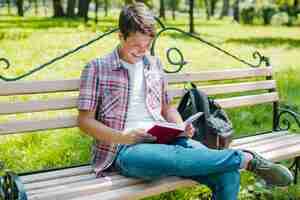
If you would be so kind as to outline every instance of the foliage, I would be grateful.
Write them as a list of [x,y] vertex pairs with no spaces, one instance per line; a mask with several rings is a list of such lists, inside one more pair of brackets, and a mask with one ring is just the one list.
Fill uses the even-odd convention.
[[240,9],[241,9],[240,13],[242,22],[246,24],[253,24],[253,22],[255,15],[255,5],[253,1],[251,0],[248,0],[244,1],[241,5]]
[[289,21],[289,17],[287,13],[285,12],[280,12],[276,14],[272,17],[271,24],[274,25],[280,26],[283,25],[288,25]]
[[276,14],[277,11],[278,13],[278,9],[277,5],[272,3],[266,2],[266,4],[265,2],[261,8],[261,11],[264,22],[265,26],[266,25],[270,24],[272,18],[274,14]]

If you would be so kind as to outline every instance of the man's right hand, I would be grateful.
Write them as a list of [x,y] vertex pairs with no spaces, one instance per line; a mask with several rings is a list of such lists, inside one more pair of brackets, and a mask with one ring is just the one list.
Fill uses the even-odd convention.
[[147,133],[145,129],[141,129],[141,128],[139,129],[135,129],[128,131],[123,132],[120,136],[123,144],[128,144],[145,143],[151,143],[156,141],[156,137],[153,136]]

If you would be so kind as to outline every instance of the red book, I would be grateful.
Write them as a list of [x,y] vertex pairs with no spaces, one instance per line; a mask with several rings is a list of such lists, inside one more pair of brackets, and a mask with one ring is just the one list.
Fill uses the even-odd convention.
[[183,126],[178,125],[174,123],[162,122],[158,122],[154,124],[147,132],[157,138],[156,143],[162,144],[166,144],[172,141],[173,140],[182,133],[184,132],[185,127]]
[[151,128],[147,130],[148,133],[156,137],[157,138],[156,143],[162,144],[166,144],[169,143],[181,134],[183,135],[184,137],[184,134],[182,134],[184,132],[186,125],[190,124],[197,119],[203,114],[202,112],[198,112],[190,117],[186,120],[185,120],[183,124],[179,124],[166,122],[156,122]]

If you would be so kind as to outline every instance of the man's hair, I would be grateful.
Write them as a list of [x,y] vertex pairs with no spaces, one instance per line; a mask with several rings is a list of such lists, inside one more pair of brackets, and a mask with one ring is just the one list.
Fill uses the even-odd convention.
[[119,17],[119,28],[125,39],[129,36],[130,33],[134,33],[139,32],[147,35],[153,37],[155,36],[155,22],[154,17],[148,8],[142,3],[138,2],[130,5],[125,6],[122,10]]

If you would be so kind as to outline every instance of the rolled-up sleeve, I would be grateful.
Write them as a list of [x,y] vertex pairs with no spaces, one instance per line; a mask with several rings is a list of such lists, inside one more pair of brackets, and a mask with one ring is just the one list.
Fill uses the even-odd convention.
[[81,110],[91,111],[95,111],[97,107],[98,97],[98,73],[97,66],[95,63],[91,62],[91,63],[86,65],[81,74],[80,83],[79,93],[78,104],[78,109]]

